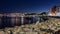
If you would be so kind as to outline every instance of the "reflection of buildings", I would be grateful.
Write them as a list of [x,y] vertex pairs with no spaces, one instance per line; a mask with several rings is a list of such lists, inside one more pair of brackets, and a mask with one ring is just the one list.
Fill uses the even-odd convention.
[[38,13],[3,13],[5,14],[0,14],[0,24],[1,22],[0,27],[1,25],[4,26],[12,26],[24,24],[29,24],[34,23],[38,20],[38,16],[37,15]]
[[1,25],[4,26],[12,26],[24,24],[33,23],[33,17],[28,15],[28,14],[15,13],[3,13],[5,14],[0,14],[0,24],[1,22],[0,27]]

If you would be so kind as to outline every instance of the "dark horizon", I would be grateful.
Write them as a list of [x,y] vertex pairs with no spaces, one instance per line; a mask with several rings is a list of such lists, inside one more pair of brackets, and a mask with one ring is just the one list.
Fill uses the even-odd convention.
[[14,12],[12,13],[17,12],[41,12],[39,11],[44,12],[48,12],[48,10],[52,7],[56,5],[60,5],[60,0],[0,0],[0,13],[9,13]]

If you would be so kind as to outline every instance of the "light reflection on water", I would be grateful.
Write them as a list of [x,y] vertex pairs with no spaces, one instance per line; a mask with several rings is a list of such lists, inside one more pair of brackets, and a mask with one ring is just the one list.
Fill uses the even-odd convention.
[[29,24],[36,23],[36,22],[38,19],[38,17],[23,17],[23,24],[22,23],[22,17],[12,17],[2,16],[4,17],[0,17],[0,27],[7,27],[14,26],[18,26],[25,24]]
[[[22,25],[22,20],[21,22],[22,17],[10,17],[2,16],[4,17],[0,17],[0,26],[3,27],[15,26],[19,26]],[[24,19],[23,20],[23,24],[29,24],[34,22],[32,21],[36,21],[34,17],[34,20],[33,17],[28,18],[30,17],[23,17]]]

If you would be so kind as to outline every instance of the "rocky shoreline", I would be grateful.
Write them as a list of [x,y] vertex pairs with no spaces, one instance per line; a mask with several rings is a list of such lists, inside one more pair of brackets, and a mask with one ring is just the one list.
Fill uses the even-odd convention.
[[3,29],[0,29],[0,34],[59,34],[60,28],[60,18],[49,18],[49,19],[43,22],[36,21],[38,22],[31,24],[27,24],[19,26],[11,27],[7,27]]

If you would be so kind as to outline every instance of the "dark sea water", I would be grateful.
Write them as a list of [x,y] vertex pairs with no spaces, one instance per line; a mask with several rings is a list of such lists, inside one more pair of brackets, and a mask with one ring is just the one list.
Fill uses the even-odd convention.
[[0,28],[7,27],[19,26],[22,25],[35,23],[38,21],[43,22],[41,21],[45,21],[43,20],[47,18],[41,17],[23,17],[23,19],[22,21],[22,17],[12,17],[2,16],[4,17],[0,17]]
[[0,28],[5,27],[7,27],[18,26],[26,24],[30,24],[35,23],[38,19],[35,17],[23,17],[24,19],[23,20],[23,24],[22,21],[22,17],[12,17],[2,16],[4,17],[0,17]]

